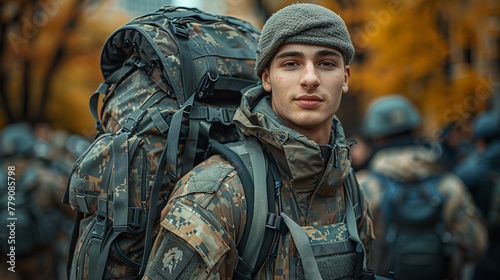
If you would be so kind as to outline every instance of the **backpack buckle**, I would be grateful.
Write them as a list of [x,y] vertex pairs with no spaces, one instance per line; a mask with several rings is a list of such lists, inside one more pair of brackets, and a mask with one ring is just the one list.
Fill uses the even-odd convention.
[[271,228],[269,229],[275,230],[281,233],[282,234],[286,234],[288,230],[288,229],[284,223],[284,222],[283,218],[279,215],[277,215],[274,213],[269,212],[268,215],[266,223],[266,228]]
[[106,234],[107,228],[107,220],[106,218],[102,219],[98,218],[100,216],[96,215],[96,220],[93,231],[92,232],[92,237],[94,237],[98,238],[102,240]]
[[175,35],[184,39],[188,39],[189,37],[189,30],[187,25],[179,22],[178,22],[176,18],[175,20],[171,21],[171,28],[173,32]]
[[229,125],[232,123],[232,119],[234,115],[235,111],[235,110],[225,108],[221,108],[207,107],[207,118],[206,120],[210,122],[218,122],[224,125]]
[[202,100],[208,96],[212,96],[213,94],[215,83],[219,80],[219,76],[218,75],[214,78],[211,77],[210,72],[207,72],[203,77],[201,81],[197,90],[198,96],[198,98]]

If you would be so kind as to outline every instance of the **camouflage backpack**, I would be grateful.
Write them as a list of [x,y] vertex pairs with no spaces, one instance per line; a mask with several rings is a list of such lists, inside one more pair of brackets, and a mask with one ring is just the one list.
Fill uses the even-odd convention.
[[[258,83],[259,78],[254,74],[255,56],[259,31],[249,23],[232,17],[207,14],[196,9],[164,6],[155,12],[136,18],[114,32],[105,43],[101,58],[101,68],[105,80],[90,100],[91,111],[97,122],[98,133],[92,144],[74,164],[64,199],[77,213],[68,266],[69,279],[93,279],[133,277],[140,277],[145,269],[153,242],[159,227],[159,216],[175,183],[204,158],[210,142],[230,142],[240,138],[231,120],[240,102],[242,88]],[[99,97],[104,96],[101,109],[98,115]]]

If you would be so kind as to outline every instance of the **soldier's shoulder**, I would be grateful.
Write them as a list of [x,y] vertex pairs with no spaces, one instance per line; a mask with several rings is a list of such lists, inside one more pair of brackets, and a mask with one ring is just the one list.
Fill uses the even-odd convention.
[[178,196],[181,196],[192,193],[213,193],[219,188],[222,183],[235,177],[236,174],[235,169],[230,163],[217,154],[204,161],[195,167],[189,172],[177,183],[177,187],[181,189],[180,194],[178,191]]

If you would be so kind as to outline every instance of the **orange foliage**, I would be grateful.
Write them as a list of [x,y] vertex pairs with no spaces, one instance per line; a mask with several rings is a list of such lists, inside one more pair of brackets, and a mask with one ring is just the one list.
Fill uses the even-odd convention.
[[30,122],[47,121],[57,128],[61,128],[90,137],[90,132],[94,124],[88,108],[88,99],[102,80],[100,69],[100,54],[103,43],[114,30],[129,20],[130,16],[112,9],[113,1],[94,2],[96,1],[60,0],[18,1],[11,0],[2,5],[1,23],[6,31],[3,35],[0,72],[3,78],[4,93],[7,99],[5,106],[11,113],[13,119],[9,120],[6,110],[0,116],[0,127],[11,121],[25,120]]

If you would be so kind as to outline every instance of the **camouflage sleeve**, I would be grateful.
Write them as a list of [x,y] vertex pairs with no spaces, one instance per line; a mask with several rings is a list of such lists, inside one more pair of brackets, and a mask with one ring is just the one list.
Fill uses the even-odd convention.
[[439,187],[447,199],[446,202],[444,216],[445,221],[452,234],[457,238],[464,255],[465,262],[474,262],[483,256],[487,247],[488,240],[486,224],[472,198],[470,194],[465,187],[463,183],[457,176],[451,174],[443,179]]
[[379,237],[384,235],[384,228],[383,223],[376,223],[383,220],[382,213],[380,205],[385,191],[379,180],[376,177],[366,170],[362,170],[355,173],[357,177],[360,185],[367,201],[369,210],[370,210],[371,214],[374,233],[374,239],[378,239]]
[[236,174],[234,168],[217,156],[208,160],[196,167],[179,181],[164,211],[166,215],[161,224],[161,230],[156,239],[144,279],[227,279],[232,277],[237,256],[236,245],[241,237],[246,221],[246,202],[240,180]]

